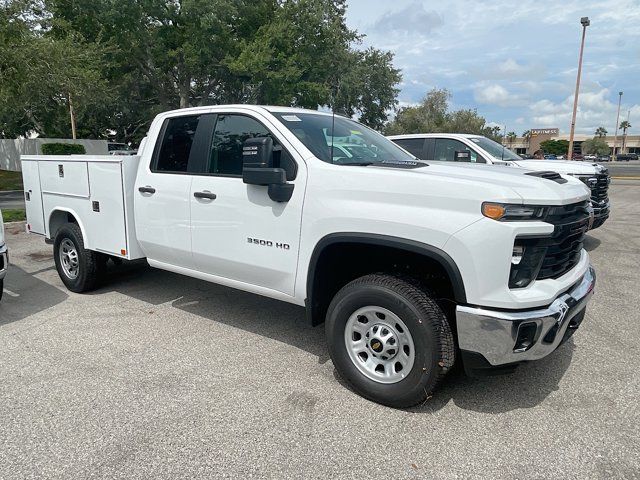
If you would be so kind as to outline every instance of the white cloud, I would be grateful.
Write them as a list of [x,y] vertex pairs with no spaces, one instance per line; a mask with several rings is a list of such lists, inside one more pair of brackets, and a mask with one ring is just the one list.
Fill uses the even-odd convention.
[[477,102],[482,104],[497,105],[503,107],[512,107],[522,105],[524,100],[522,97],[512,94],[504,87],[498,84],[493,83],[493,84],[478,86],[474,92],[474,97]]
[[[589,91],[580,93],[576,118],[576,131],[587,134],[592,134],[598,126],[603,126],[612,133],[615,129],[617,110],[617,102],[612,101],[613,96],[609,89],[604,88],[597,91]],[[545,127],[559,127],[563,130],[568,131],[573,107],[573,97],[571,94],[558,103],[547,99],[540,100],[530,106],[532,120],[536,126]],[[631,120],[636,115],[640,115],[640,104],[635,105],[621,109],[620,120],[625,119],[628,111],[631,111]]]
[[496,70],[500,75],[512,77],[529,76],[537,73],[542,67],[538,65],[530,64],[527,65],[519,63],[511,57],[502,62],[498,65]]
[[490,2],[407,0],[388,2],[365,0],[348,0],[348,24],[365,35],[363,47],[371,46],[395,53],[394,63],[402,72],[404,80],[399,98],[407,103],[417,102],[433,87],[451,90],[456,108],[474,108],[489,121],[521,126],[526,129],[541,126],[556,126],[567,133],[572,108],[581,31],[580,17],[587,14],[591,20],[586,39],[577,129],[588,130],[598,122],[611,131],[614,126],[618,90],[624,90],[623,112],[631,108],[632,133],[640,132],[640,84],[637,80],[640,76],[640,0],[563,0],[562,4],[549,0],[497,0]]
[[427,10],[422,2],[415,1],[402,9],[392,12],[388,12],[377,20],[373,26],[373,30],[384,35],[391,35],[416,36],[420,37],[428,35],[443,25],[443,18],[440,14],[433,10]]

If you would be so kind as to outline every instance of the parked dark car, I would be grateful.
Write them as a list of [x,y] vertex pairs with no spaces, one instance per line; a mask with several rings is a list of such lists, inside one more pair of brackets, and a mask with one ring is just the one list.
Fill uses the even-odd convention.
[[609,162],[611,159],[612,158],[608,155],[601,155],[597,157],[597,161],[600,162]]
[[552,154],[545,154],[544,157],[544,159],[550,159],[554,160],[558,158],[556,155]]
[[638,160],[639,158],[638,154],[634,153],[621,153],[616,155],[616,161],[625,161]]

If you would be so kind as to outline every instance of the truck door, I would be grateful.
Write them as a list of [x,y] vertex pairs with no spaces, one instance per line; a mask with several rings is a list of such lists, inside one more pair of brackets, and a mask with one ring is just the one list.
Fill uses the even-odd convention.
[[186,268],[192,268],[190,217],[190,199],[192,176],[189,171],[189,166],[197,163],[198,154],[197,141],[198,130],[206,130],[205,114],[184,116],[170,117],[163,122],[153,153],[142,157],[135,185],[135,217],[137,238],[149,260]]
[[[193,261],[198,271],[293,295],[298,253],[305,179],[302,162],[296,162],[291,154],[292,148],[272,133],[265,120],[239,113],[224,113],[216,116],[202,173],[194,177],[191,186],[191,226]],[[242,180],[242,145],[247,138],[271,136],[278,151],[274,158],[287,172],[288,180],[295,184],[293,196],[288,202],[280,203],[272,201],[268,196],[267,187],[244,184]]]

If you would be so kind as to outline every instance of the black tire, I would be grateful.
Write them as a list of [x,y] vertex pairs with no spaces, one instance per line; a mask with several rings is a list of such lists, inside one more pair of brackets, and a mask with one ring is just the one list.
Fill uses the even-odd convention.
[[[59,229],[55,237],[53,250],[56,268],[62,281],[69,290],[73,292],[80,293],[89,291],[93,289],[97,286],[101,270],[103,255],[97,252],[85,249],[82,233],[78,225],[74,223],[68,223]],[[71,278],[64,270],[61,262],[60,253],[61,245],[65,239],[70,241],[76,248],[78,260],[78,272],[76,278]]]
[[[408,278],[383,274],[373,274],[356,279],[345,286],[335,295],[328,309],[325,328],[331,358],[338,373],[358,394],[375,402],[396,408],[407,408],[426,401],[439,383],[455,363],[455,345],[450,326],[443,311],[425,290]],[[394,383],[386,384],[370,379],[362,373],[350,358],[345,341],[345,330],[349,317],[359,309],[371,305],[381,307],[397,315],[409,329],[415,348],[415,358],[413,366],[403,379]]]

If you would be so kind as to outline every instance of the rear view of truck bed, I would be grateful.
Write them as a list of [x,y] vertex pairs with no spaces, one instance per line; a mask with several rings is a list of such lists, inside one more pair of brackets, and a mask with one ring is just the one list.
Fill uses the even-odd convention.
[[58,228],[69,221],[77,222],[82,231],[86,248],[130,260],[144,257],[136,238],[134,221],[133,194],[139,156],[105,156],[71,155],[67,156],[22,156],[22,163],[28,231],[53,239]]

